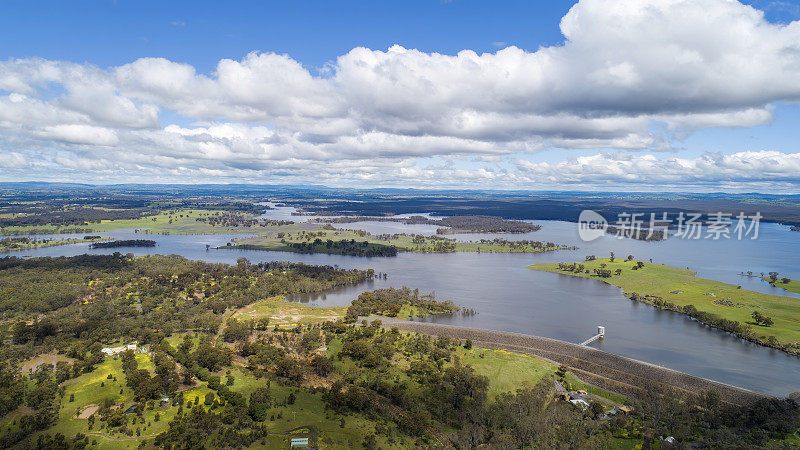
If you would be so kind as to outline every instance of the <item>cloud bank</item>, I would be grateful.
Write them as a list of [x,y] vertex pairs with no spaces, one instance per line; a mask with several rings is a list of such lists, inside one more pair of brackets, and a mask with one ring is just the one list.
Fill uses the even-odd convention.
[[[705,155],[690,160],[661,152],[692,130],[713,127],[748,127],[770,122],[774,103],[800,101],[800,22],[773,24],[765,20],[763,12],[730,0],[643,0],[635,2],[580,0],[561,21],[564,44],[530,51],[512,47],[481,55],[467,49],[452,56],[394,46],[384,51],[356,47],[321,69],[308,68],[288,55],[255,52],[238,61],[222,59],[211,74],[198,73],[193,66],[160,58],[143,58],[118,67],[100,68],[87,64],[31,58],[0,61],[0,176],[84,180],[88,175],[107,182],[151,180],[195,182],[325,182],[358,185],[436,185],[534,188],[561,184],[670,183],[681,187],[739,182],[798,184],[798,154],[765,151]],[[534,163],[518,156],[556,148],[566,156],[560,163]],[[571,149],[601,149],[598,155],[577,157],[570,156]],[[481,164],[453,164],[460,159],[481,160]]]

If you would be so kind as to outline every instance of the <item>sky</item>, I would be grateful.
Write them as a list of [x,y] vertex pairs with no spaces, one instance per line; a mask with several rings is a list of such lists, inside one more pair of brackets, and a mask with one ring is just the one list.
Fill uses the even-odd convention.
[[79,2],[6,0],[0,15],[0,181],[66,181],[98,184],[163,183],[323,184],[327,186],[504,189],[765,192],[800,192],[800,1],[671,0],[491,1],[464,0],[374,1],[87,1]]

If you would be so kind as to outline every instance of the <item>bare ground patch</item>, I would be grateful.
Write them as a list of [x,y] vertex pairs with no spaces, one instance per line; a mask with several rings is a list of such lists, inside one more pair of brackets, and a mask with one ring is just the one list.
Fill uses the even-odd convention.
[[98,405],[90,404],[92,405],[88,405],[82,409],[80,413],[77,415],[77,419],[87,419],[98,411],[100,407]]
[[50,364],[51,366],[55,366],[57,362],[63,362],[72,363],[74,359],[58,354],[43,354],[30,359],[22,363],[21,370],[24,373],[33,372],[40,364]]

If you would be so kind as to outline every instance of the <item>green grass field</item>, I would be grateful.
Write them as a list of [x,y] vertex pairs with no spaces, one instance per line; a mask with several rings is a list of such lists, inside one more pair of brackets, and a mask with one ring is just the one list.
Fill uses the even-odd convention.
[[577,378],[572,372],[566,372],[564,379],[567,381],[568,386],[565,387],[569,390],[584,390],[593,395],[610,401],[619,405],[625,405],[630,404],[630,400],[624,396],[586,383]]
[[[89,420],[85,418],[77,418],[78,414],[87,407],[100,406],[105,402],[118,404],[124,410],[134,404],[131,391],[125,384],[125,377],[122,372],[121,361],[117,358],[108,358],[92,372],[65,382],[65,396],[60,400],[59,418],[57,424],[47,432],[52,433],[59,432],[69,437],[82,433],[98,433],[103,435],[93,434],[89,436],[90,440],[96,440],[100,449],[137,448],[142,438],[132,439],[121,433],[100,428],[102,422],[96,420],[93,429],[89,430]],[[138,427],[142,436],[151,436],[166,430],[168,423],[175,415],[177,408],[157,409],[155,410],[146,410],[143,416],[144,422],[128,426],[134,429]],[[146,354],[137,354],[137,359],[140,368],[152,370],[152,363]],[[154,420],[156,412],[161,416],[158,422]],[[74,394],[74,401],[70,402],[70,396]]]
[[[800,300],[794,298],[771,295],[740,289],[736,285],[695,277],[695,271],[656,264],[646,263],[644,267],[638,270],[631,270],[636,263],[617,258],[612,262],[607,258],[581,262],[590,273],[576,273],[558,269],[556,263],[540,263],[529,266],[530,269],[551,272],[571,276],[596,279],[622,288],[624,292],[658,296],[669,302],[680,306],[693,305],[700,311],[708,312],[729,320],[751,324],[757,336],[765,340],[770,336],[774,336],[782,345],[800,342]],[[768,327],[755,325],[751,316],[752,312],[756,310],[774,320],[774,325]],[[602,263],[613,272],[617,269],[622,269],[621,275],[613,275],[606,279],[594,274],[594,269],[599,268]]]
[[172,212],[165,212],[152,216],[143,217],[139,219],[121,220],[104,220],[97,224],[89,224],[94,231],[108,231],[120,229],[128,229],[151,230],[152,232],[171,231],[172,234],[204,234],[223,233],[226,231],[216,231],[213,229],[222,227],[213,227],[201,222],[197,222],[197,218],[212,215],[219,211],[192,209],[185,209]]
[[81,238],[79,239],[64,239],[56,240],[56,239],[44,241],[45,240],[36,240],[35,242],[23,243],[13,243],[9,240],[4,240],[0,239],[0,252],[17,251],[21,251],[39,248],[73,244],[77,243],[94,242],[109,240],[110,239],[85,239]]
[[[796,293],[800,293],[800,281],[796,280],[791,280],[787,283],[783,283],[779,278],[775,283],[770,283],[774,286],[783,289],[787,291]],[[769,282],[770,282],[769,278],[765,277],[764,276],[763,280]]]
[[[198,230],[203,230],[196,234],[215,233],[210,226],[196,221],[196,218],[216,213],[218,211],[187,209],[173,212],[164,212],[156,215],[144,217],[137,219],[104,220],[99,223],[90,223],[86,225],[75,225],[57,226],[53,225],[31,226],[11,226],[2,228],[5,234],[39,234],[43,232],[52,233],[67,232],[71,229],[79,228],[84,229],[91,229],[91,232],[101,232],[122,229],[152,229],[157,231],[168,228],[177,230],[184,229],[188,230],[194,227]],[[184,234],[195,234],[188,232]]]
[[543,378],[555,372],[558,366],[528,355],[520,354],[498,349],[486,349],[477,347],[469,350],[460,348],[458,354],[462,364],[471,366],[480,374],[487,376],[490,380],[489,389],[489,397],[493,398],[503,392],[514,392],[518,389],[534,387]]

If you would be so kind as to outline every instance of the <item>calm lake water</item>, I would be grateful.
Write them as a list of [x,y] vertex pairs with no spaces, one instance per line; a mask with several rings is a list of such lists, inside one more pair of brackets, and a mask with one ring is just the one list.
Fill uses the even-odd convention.
[[[699,276],[740,285],[745,289],[781,295],[798,297],[757,279],[740,276],[739,272],[751,270],[756,273],[774,271],[793,279],[800,278],[800,234],[778,224],[761,224],[759,238],[755,240],[684,240],[672,238],[662,242],[645,242],[608,236],[589,243],[580,242],[576,224],[556,221],[531,221],[543,226],[540,231],[523,235],[501,235],[507,239],[529,239],[575,245],[580,249],[538,254],[511,254],[467,253],[433,254],[403,253],[393,258],[362,258],[332,255],[236,250],[206,250],[206,245],[218,246],[230,241],[233,235],[144,235],[125,230],[97,234],[120,239],[143,238],[157,240],[156,248],[129,248],[91,250],[84,244],[45,248],[13,253],[17,255],[56,256],[89,253],[179,254],[190,259],[231,263],[243,256],[254,262],[279,260],[367,269],[388,273],[388,278],[323,294],[292,298],[313,305],[346,305],[362,291],[389,286],[418,288],[423,292],[434,291],[438,299],[447,299],[478,312],[475,316],[437,317],[429,320],[457,325],[534,334],[579,343],[594,334],[598,325],[606,326],[606,339],[592,345],[607,351],[723,382],[776,395],[785,395],[800,390],[800,359],[743,341],[729,334],[710,329],[683,315],[664,311],[627,299],[618,288],[597,281],[529,270],[525,266],[539,262],[581,261],[590,253],[604,258],[612,250],[620,258],[632,253],[637,259],[697,270]],[[405,232],[423,234],[435,233],[436,226],[372,222],[336,225],[341,228],[364,229],[373,233]],[[290,218],[291,210],[280,208],[263,215],[269,218]],[[456,235],[462,240],[491,239],[498,235]]]

